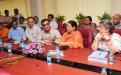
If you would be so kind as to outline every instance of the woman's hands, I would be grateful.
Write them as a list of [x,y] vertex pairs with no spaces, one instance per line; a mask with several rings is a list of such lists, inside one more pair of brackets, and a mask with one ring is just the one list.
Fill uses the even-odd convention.
[[100,38],[101,36],[101,40],[106,41],[112,40],[111,39],[110,34],[108,33],[101,33]]

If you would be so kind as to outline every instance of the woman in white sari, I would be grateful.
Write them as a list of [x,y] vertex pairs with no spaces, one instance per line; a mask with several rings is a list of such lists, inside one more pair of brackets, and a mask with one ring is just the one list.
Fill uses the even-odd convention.
[[110,49],[113,53],[118,52],[120,52],[121,50],[121,36],[119,34],[115,33],[113,33],[114,27],[110,21],[104,20],[105,21],[101,21],[99,27],[98,28],[99,32],[96,36],[93,42],[92,47],[93,50],[99,50],[97,49],[102,50],[110,51]]

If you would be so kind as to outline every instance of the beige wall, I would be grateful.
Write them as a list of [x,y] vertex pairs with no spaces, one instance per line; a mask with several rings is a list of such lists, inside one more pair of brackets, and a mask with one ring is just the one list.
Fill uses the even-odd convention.
[[32,16],[38,16],[40,20],[44,18],[44,0],[30,0],[31,13]]
[[113,15],[117,13],[120,13],[121,15],[121,0],[111,0],[111,14]]
[[110,13],[110,0],[56,0],[57,2],[57,12],[56,10],[58,16],[59,15],[65,15],[67,20],[74,19],[75,19],[75,15],[81,13],[83,13],[85,15],[91,15],[93,19],[93,20],[97,22],[98,20],[97,21],[97,16],[98,16],[105,12],[106,11]]
[[[57,14],[57,2],[56,1],[58,0],[44,0],[44,5],[45,17],[47,17],[47,15],[51,13],[55,15]],[[65,1],[66,1],[67,0],[65,0]]]
[[22,13],[25,17],[29,17],[27,16],[31,15],[30,10],[29,3],[30,5],[29,0],[0,0],[0,8],[1,14],[3,14],[5,9],[8,9],[10,13],[10,15],[13,15],[14,14],[13,11],[14,8],[18,8],[21,14]]
[[51,0],[45,0],[45,8],[46,6],[45,10],[45,14],[52,12],[53,13],[56,15],[65,15],[66,17],[66,21],[70,20],[71,19],[75,19],[75,15],[82,12],[84,15],[91,15],[93,19],[94,22],[98,23],[98,21],[97,16],[98,16],[102,15],[105,11],[111,14],[112,15],[116,13],[121,13],[121,0],[53,0],[56,2],[54,2]]
[[55,16],[60,15],[64,15],[66,17],[66,21],[70,20],[71,19],[75,19],[76,14],[78,14],[82,12],[85,15],[91,15],[93,19],[94,22],[98,23],[97,16],[100,16],[101,15],[106,11],[112,15],[116,13],[121,13],[121,0],[1,0],[0,3],[0,12],[1,10],[3,15],[3,10],[7,9],[10,10],[10,15],[13,15],[13,10],[14,8],[18,8],[22,14],[26,17],[31,16],[31,15],[34,16],[39,16],[40,19],[45,18],[47,18],[47,14],[51,13],[55,15]]

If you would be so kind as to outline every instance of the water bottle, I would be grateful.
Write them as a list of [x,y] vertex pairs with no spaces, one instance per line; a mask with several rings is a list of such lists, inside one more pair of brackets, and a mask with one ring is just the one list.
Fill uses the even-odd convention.
[[2,44],[2,39],[0,39],[0,46],[2,46],[3,42]]
[[11,44],[11,42],[8,46],[8,54],[10,58],[12,55]]
[[8,49],[11,49],[11,43],[8,44]]
[[50,64],[51,64],[52,60],[50,56],[51,55],[47,55],[47,63]]
[[21,49],[22,47],[22,50],[26,48],[26,46],[24,42],[20,43],[20,45]]
[[113,60],[114,60],[112,51],[110,51],[109,54],[109,64],[113,64]]
[[60,60],[60,49],[57,45],[56,50],[57,61],[59,64]]
[[60,49],[57,45],[56,50],[56,55],[59,56],[60,54]]
[[0,41],[0,50],[3,50],[2,45],[3,47],[3,43],[1,38]]
[[107,73],[106,68],[102,68],[101,75],[107,75]]

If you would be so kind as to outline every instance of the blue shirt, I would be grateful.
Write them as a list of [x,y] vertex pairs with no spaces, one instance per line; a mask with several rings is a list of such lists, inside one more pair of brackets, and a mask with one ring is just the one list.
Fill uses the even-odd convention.
[[23,37],[24,33],[24,29],[23,28],[18,26],[16,29],[12,28],[11,28],[9,32],[8,37],[9,38],[19,41],[21,41]]

